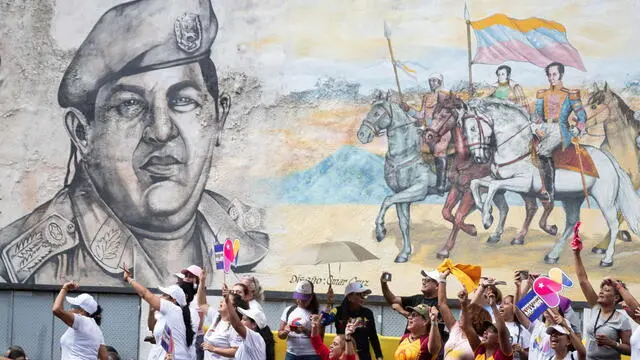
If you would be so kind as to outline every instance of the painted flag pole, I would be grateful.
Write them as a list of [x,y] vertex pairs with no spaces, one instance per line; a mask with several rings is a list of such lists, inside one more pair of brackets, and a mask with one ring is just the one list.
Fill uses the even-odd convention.
[[467,35],[468,55],[468,87],[469,97],[471,100],[473,92],[472,69],[472,60],[471,37],[471,23],[467,4],[465,1],[464,12],[464,17],[466,24]]
[[386,21],[384,23],[384,35],[387,40],[390,55],[395,77],[396,82],[400,100],[402,103],[403,99],[403,96],[401,90],[397,71],[396,62],[394,58],[394,56],[391,41],[391,32]]

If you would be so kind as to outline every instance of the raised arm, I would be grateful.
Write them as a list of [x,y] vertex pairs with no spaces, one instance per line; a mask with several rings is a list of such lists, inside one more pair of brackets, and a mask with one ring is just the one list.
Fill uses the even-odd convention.
[[596,306],[597,302],[598,296],[589,281],[587,273],[582,261],[580,251],[581,253],[581,249],[577,248],[573,250],[574,254],[574,263],[578,280],[582,291],[590,307]]
[[207,268],[203,266],[199,282],[199,285],[196,293],[197,303],[202,310],[206,312],[208,309],[206,294],[207,274]]
[[446,278],[450,275],[450,270],[446,270],[443,274],[445,281],[440,283],[438,289],[438,308],[446,326],[450,331],[456,323],[456,320],[451,311],[448,305],[447,298]]
[[387,272],[383,272],[380,280],[381,282],[381,287],[383,295],[385,299],[389,305],[396,304],[402,304],[402,301],[401,297],[395,296],[391,291],[389,288],[387,280],[385,278],[385,274],[389,274]]
[[226,303],[227,308],[230,309],[229,314],[229,322],[236,332],[244,339],[246,339],[247,331],[246,327],[242,323],[230,299],[227,285],[223,283],[222,295]]
[[629,309],[630,314],[629,314],[632,319],[637,322],[640,322],[640,318],[636,314],[640,308],[640,304],[634,296],[623,286],[621,282],[613,278],[609,278],[612,282],[624,301],[626,305]]
[[64,301],[68,291],[77,289],[79,286],[77,282],[73,281],[74,282],[68,282],[63,285],[54,302],[52,309],[53,314],[64,322],[68,326],[72,328],[74,320],[74,313],[64,310]]
[[353,341],[353,335],[356,329],[354,321],[350,321],[346,326],[345,331],[345,340],[346,344],[345,351],[345,360],[356,360],[356,351],[355,346]]
[[501,351],[505,354],[512,354],[512,345],[510,339],[510,335],[509,331],[499,310],[497,306],[496,299],[496,295],[492,290],[488,294],[489,305],[490,305],[493,312],[496,327],[498,331],[498,338],[499,344]]
[[432,306],[429,313],[430,323],[430,328],[428,344],[429,353],[432,355],[432,360],[436,359],[439,356],[442,345],[442,341],[440,333],[438,326],[438,310],[436,307]]
[[480,346],[481,342],[478,335],[472,325],[467,309],[469,303],[466,291],[464,289],[458,293],[458,299],[460,300],[461,312],[460,322],[462,330],[463,330],[473,351],[474,351]]
[[123,266],[123,277],[125,281],[129,283],[137,294],[144,300],[148,303],[151,308],[158,311],[160,310],[161,298],[157,296],[152,293],[147,288],[140,284],[131,277],[131,273],[129,272],[126,263]]

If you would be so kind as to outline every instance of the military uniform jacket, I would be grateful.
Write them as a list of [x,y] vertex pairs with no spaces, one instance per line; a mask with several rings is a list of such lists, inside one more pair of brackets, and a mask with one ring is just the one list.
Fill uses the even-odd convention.
[[559,86],[547,89],[537,91],[536,98],[536,119],[538,123],[547,122],[559,123],[560,128],[563,139],[563,147],[566,148],[570,145],[572,137],[569,131],[569,115],[573,112],[576,116],[579,123],[585,123],[587,117],[580,98],[580,90],[572,90]]
[[[76,280],[86,285],[105,286],[122,286],[122,263],[133,266],[135,277],[152,286],[175,281],[168,268],[184,267],[189,264],[155,264],[152,254],[148,254],[140,245],[134,233],[115,216],[99,196],[84,170],[80,168],[71,184],[57,193],[51,200],[40,206],[34,211],[0,230],[0,282],[40,284],[59,284],[64,281]],[[201,261],[198,265],[215,269],[215,262],[208,254],[214,243],[223,243],[227,238],[240,240],[242,252],[236,268],[238,272],[251,269],[265,257],[268,250],[268,235],[257,231],[244,231],[228,214],[236,210],[228,199],[207,190],[202,196],[195,218],[195,231],[199,232],[195,246],[200,248]],[[138,268],[145,270],[136,274]]]

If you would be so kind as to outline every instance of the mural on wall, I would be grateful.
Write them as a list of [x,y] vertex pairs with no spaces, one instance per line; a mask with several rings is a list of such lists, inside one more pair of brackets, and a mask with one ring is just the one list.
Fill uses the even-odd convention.
[[[584,259],[590,271],[603,276],[612,273],[635,286],[633,271],[640,221],[640,114],[640,77],[636,39],[629,35],[639,28],[637,5],[617,0],[600,5],[602,12],[580,2],[514,5],[505,1],[491,2],[382,1],[368,7],[359,2],[260,2],[192,0],[177,3],[159,0],[107,1],[91,5],[72,1],[40,4],[31,8],[6,3],[8,38],[0,47],[0,115],[3,180],[0,184],[0,282],[55,285],[66,279],[102,286],[122,286],[120,264],[131,264],[137,277],[151,286],[172,281],[172,273],[191,263],[216,268],[210,255],[214,246],[237,238],[241,245],[234,273],[256,272],[268,290],[291,291],[295,282],[306,277],[318,285],[343,285],[352,277],[365,281],[376,293],[381,270],[414,275],[393,277],[394,290],[413,292],[422,268],[434,268],[444,259],[482,265],[486,272],[508,281],[513,270],[524,268],[542,272],[558,265],[572,272],[567,241],[576,220],[583,221],[582,235],[594,253]],[[352,241],[380,259],[335,265],[329,279],[324,268],[291,259],[311,243]],[[627,27],[619,36],[605,38],[595,28],[611,33]],[[33,18],[45,26],[26,26],[19,19]]]

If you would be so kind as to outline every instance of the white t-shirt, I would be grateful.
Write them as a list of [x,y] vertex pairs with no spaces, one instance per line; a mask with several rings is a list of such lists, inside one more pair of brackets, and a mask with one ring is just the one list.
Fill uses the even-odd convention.
[[[165,354],[161,346],[162,334],[166,323],[171,330],[174,346],[175,353],[174,360],[192,360],[192,355],[195,355],[195,335],[192,344],[188,347],[186,344],[186,330],[181,307],[164,299],[160,299],[160,311],[156,313],[156,323],[154,327],[153,334],[156,344],[153,350],[149,355],[149,359],[163,359]],[[193,322],[193,312],[192,315],[192,327],[198,327]]]
[[546,334],[547,327],[544,323],[539,320],[536,320],[531,323],[529,330],[531,335],[529,345],[529,360],[547,360],[551,357],[556,355],[550,345],[550,335]]
[[246,327],[246,337],[241,344],[236,353],[235,359],[240,360],[262,360],[266,359],[266,345],[262,336],[258,333]]
[[630,337],[631,356],[631,360],[640,360],[640,326],[638,326],[633,332],[631,338]]
[[[216,325],[215,323],[218,316],[218,312],[210,306],[206,317],[212,318],[212,320],[203,338],[204,342],[210,343],[216,347],[223,348],[240,347],[243,340],[232,327],[230,323],[224,320],[220,320]],[[204,355],[205,353],[204,360],[228,360],[228,358],[205,350]]]
[[[572,351],[574,352],[568,352],[567,355],[561,360],[578,360],[579,358],[577,351]],[[556,360],[556,358],[555,353],[550,357],[544,360]]]
[[61,351],[61,360],[82,360],[89,359],[93,360],[97,359],[100,346],[104,343],[103,333],[97,324],[94,319],[78,314],[73,314],[73,325],[67,329],[60,339]]
[[[310,338],[304,334],[291,331],[287,338],[287,352],[295,356],[316,355],[315,349],[313,347]],[[290,325],[295,322],[299,327],[303,327],[311,331],[311,312],[295,305],[293,305],[294,309],[287,318],[287,313],[292,306],[288,307],[282,312],[281,321],[282,321]]]
[[514,322],[505,322],[506,326],[509,331],[511,339],[511,344],[515,344],[518,343],[523,349],[527,349],[530,345],[530,339],[531,335],[527,329],[523,326]]

